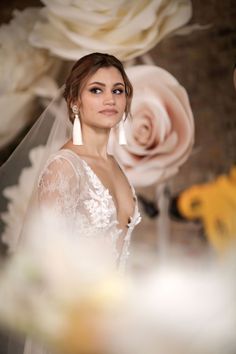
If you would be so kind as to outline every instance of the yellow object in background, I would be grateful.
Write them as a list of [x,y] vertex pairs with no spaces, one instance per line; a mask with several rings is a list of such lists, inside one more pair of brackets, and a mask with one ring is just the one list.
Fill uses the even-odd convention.
[[203,223],[208,240],[217,251],[222,252],[227,251],[234,241],[236,244],[236,166],[234,166],[228,175],[224,175],[220,176],[215,180],[211,182],[203,184],[195,185],[186,190],[179,195],[178,202],[178,208],[181,214],[186,218],[192,220],[200,219]]

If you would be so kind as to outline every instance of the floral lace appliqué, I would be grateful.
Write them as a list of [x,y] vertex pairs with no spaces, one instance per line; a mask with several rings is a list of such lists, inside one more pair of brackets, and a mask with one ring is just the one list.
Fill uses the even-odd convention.
[[[100,188],[96,194],[90,187],[89,190],[89,194],[91,198],[91,199],[83,201],[86,208],[89,212],[90,213],[91,221],[93,225],[99,228],[104,228],[110,225],[110,219],[114,211],[111,209],[110,200],[111,202],[111,197],[108,192],[109,191],[105,190],[101,192],[102,187],[98,187]],[[98,188],[96,188],[96,192],[97,190]]]
[[102,184],[95,174],[85,161],[83,161],[84,167],[89,177],[91,183],[94,189],[89,188],[89,193],[90,199],[84,200],[84,204],[86,208],[90,214],[92,224],[99,228],[111,227],[111,222],[110,224],[111,217],[114,213],[113,203],[112,202],[112,198],[108,190]]

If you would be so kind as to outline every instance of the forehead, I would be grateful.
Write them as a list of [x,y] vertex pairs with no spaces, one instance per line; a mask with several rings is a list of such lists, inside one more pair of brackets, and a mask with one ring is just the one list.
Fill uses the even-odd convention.
[[94,74],[90,76],[87,82],[87,84],[89,84],[93,82],[100,82],[106,84],[114,84],[119,82],[124,84],[124,81],[122,76],[120,72],[117,68],[113,67],[102,67],[104,68],[99,68]]

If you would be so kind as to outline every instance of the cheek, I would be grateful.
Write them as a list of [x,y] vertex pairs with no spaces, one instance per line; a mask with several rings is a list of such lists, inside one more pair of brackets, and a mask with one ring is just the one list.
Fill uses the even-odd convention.
[[95,110],[98,104],[97,104],[96,100],[95,100],[90,97],[82,97],[80,106],[80,110],[87,113]]
[[125,109],[127,104],[127,100],[125,96],[119,97],[119,101],[118,99],[119,103],[119,105],[124,111]]

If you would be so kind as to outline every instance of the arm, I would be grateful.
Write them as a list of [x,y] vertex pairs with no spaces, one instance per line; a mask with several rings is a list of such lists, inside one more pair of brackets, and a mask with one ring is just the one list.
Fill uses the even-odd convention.
[[64,215],[71,213],[73,208],[75,207],[75,203],[76,195],[78,196],[79,190],[79,181],[72,164],[63,157],[56,157],[45,167],[39,179],[38,188],[38,197],[39,207],[48,207],[53,211],[58,212]]

